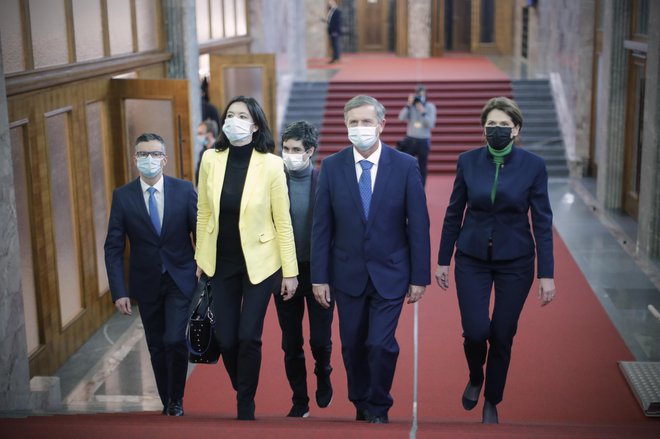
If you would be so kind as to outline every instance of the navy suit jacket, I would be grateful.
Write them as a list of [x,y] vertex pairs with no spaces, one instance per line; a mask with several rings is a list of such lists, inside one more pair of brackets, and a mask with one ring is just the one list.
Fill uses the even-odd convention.
[[328,34],[336,33],[337,35],[341,35],[341,10],[337,7],[327,23]]
[[[537,277],[542,278],[553,278],[553,252],[552,213],[547,190],[548,178],[544,160],[535,154],[514,146],[499,173],[495,202],[491,203],[491,191],[495,173],[493,159],[485,146],[459,155],[453,189],[444,221],[438,259],[439,265],[449,265],[454,247],[467,255],[487,261],[489,239],[492,239],[492,260],[510,260],[537,253]],[[533,236],[530,228],[529,215],[530,210],[533,227]]]
[[416,159],[383,144],[370,206],[369,218],[365,220],[358,184],[352,147],[347,148],[323,160],[317,188],[313,219],[311,266],[312,284],[328,284],[332,287],[352,296],[358,296],[362,294],[370,277],[378,293],[386,299],[396,299],[404,296],[410,284],[424,286],[430,284],[430,252],[429,219],[424,189]]
[[[123,297],[132,297],[139,301],[146,300],[158,294],[163,266],[182,292],[190,297],[196,285],[196,266],[191,236],[196,231],[197,209],[197,195],[191,182],[164,176],[164,211],[160,236],[156,231],[151,222],[144,198],[139,178],[134,180],[123,186],[114,190],[105,247],[105,262],[113,301]],[[124,277],[124,257],[126,237],[130,243],[129,270],[129,281],[127,290]]]

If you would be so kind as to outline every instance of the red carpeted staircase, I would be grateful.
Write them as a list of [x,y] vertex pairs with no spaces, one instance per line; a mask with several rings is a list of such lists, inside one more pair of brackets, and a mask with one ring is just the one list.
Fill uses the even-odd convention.
[[[428,169],[429,175],[454,174],[456,160],[459,154],[470,149],[483,145],[483,138],[480,123],[480,113],[487,100],[496,96],[512,97],[511,83],[507,80],[471,80],[469,81],[447,81],[425,82],[428,100],[435,104],[438,111],[436,127],[432,132],[432,138]],[[348,145],[347,133],[343,116],[343,107],[348,100],[358,94],[372,95],[386,107],[386,127],[381,139],[392,147],[406,135],[406,123],[398,120],[398,113],[406,103],[408,95],[413,92],[418,84],[414,82],[331,82],[328,89],[325,111],[321,129],[319,160],[340,150]]]

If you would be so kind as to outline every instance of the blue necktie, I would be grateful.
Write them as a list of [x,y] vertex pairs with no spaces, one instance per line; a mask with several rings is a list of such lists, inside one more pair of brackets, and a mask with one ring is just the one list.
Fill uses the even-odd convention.
[[156,190],[154,187],[150,187],[146,190],[149,192],[149,197],[148,201],[150,218],[153,225],[158,235],[160,235],[161,227],[155,195]]
[[370,170],[374,164],[367,160],[362,160],[358,162],[362,168],[362,173],[359,179],[358,185],[364,211],[365,216],[368,220],[370,203],[372,195],[372,182]]

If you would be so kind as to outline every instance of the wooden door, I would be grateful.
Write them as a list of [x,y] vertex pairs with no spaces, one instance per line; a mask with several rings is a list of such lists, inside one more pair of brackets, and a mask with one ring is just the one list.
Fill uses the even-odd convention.
[[358,51],[383,52],[388,51],[388,30],[389,0],[358,0],[357,5],[357,17]]
[[210,101],[217,105],[219,112],[223,111],[227,103],[234,97],[241,95],[254,97],[261,105],[267,118],[274,139],[277,139],[277,131],[275,59],[275,54],[254,54],[226,55],[210,54],[210,80],[209,85]]
[[118,109],[113,114],[113,125],[120,147],[113,150],[113,161],[118,164],[115,175],[117,186],[139,176],[133,163],[134,144],[136,137],[145,132],[152,132],[160,135],[165,140],[168,162],[164,170],[165,174],[192,181],[194,174],[194,144],[191,139],[190,112],[188,97],[188,81],[179,79],[112,79],[111,86],[113,108]]
[[445,46],[447,50],[469,52],[471,51],[471,0],[445,0]]

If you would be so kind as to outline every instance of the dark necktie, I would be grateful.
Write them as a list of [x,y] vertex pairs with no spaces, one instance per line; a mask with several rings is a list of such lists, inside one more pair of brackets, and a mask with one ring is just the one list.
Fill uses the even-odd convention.
[[153,225],[158,235],[160,235],[161,229],[161,225],[158,213],[157,202],[156,204],[155,194],[156,190],[154,187],[150,187],[146,190],[149,192],[149,197],[148,201],[150,218]]
[[370,203],[372,195],[372,182],[370,169],[373,167],[373,163],[367,160],[362,160],[358,162],[362,168],[362,173],[359,179],[359,190],[361,198],[365,216],[368,220]]

